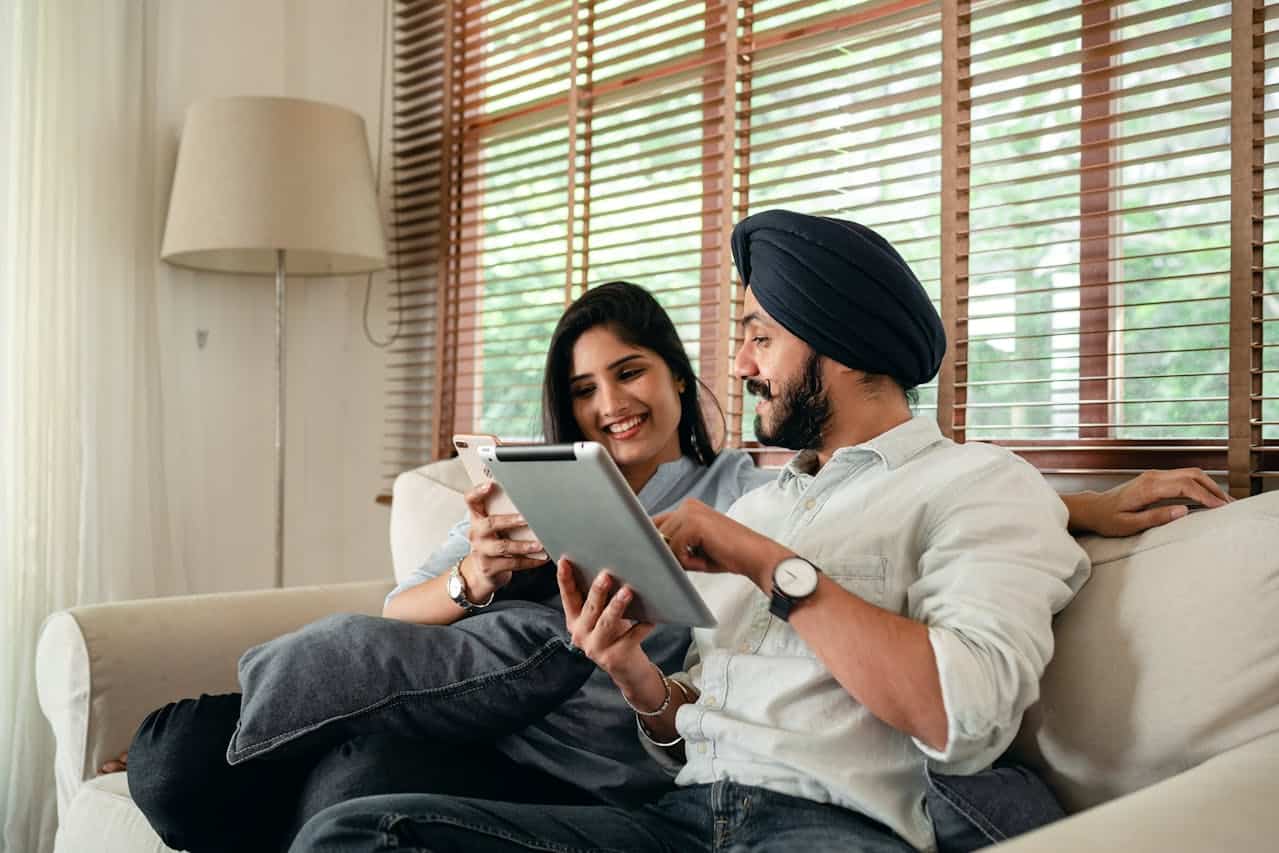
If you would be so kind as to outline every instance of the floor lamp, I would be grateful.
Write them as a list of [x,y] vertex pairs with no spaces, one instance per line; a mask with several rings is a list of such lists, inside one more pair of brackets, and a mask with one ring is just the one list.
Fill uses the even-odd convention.
[[386,253],[364,122],[359,115],[338,106],[303,100],[271,97],[232,97],[201,100],[189,107],[179,149],[161,255],[169,263],[192,269],[250,275],[275,276],[276,382],[277,390],[275,436],[276,468],[275,586],[283,586],[285,480],[285,272],[298,276],[342,276],[369,272],[386,266]]

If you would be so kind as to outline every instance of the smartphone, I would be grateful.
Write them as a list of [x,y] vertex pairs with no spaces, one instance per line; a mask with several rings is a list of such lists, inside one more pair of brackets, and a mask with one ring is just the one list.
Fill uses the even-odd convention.
[[[478,448],[485,445],[497,447],[501,443],[496,436],[481,434],[454,434],[452,441],[473,486],[477,486],[494,480],[487,464],[478,454]],[[513,514],[521,513],[499,483],[496,490],[490,494],[486,502],[486,510],[490,515]],[[509,539],[531,541],[536,540],[536,536],[529,527],[525,526],[509,531],[506,535]]]

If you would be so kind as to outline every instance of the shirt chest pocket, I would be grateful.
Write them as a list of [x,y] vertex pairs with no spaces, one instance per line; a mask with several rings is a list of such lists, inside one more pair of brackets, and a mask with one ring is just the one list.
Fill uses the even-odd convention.
[[817,563],[818,567],[833,580],[846,590],[873,604],[882,605],[886,591],[888,571],[888,561],[886,557],[875,555],[852,555],[828,560],[824,563]]
[[[878,555],[842,555],[837,558],[828,558],[821,562],[812,560],[827,576],[841,587],[871,604],[882,605],[885,597],[888,578],[888,559]],[[789,624],[773,616],[768,638],[769,651],[780,655],[813,658],[814,654],[807,644]]]

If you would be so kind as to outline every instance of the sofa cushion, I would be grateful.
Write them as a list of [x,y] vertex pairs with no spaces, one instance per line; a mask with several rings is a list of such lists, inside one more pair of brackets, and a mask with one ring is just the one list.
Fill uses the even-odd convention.
[[1055,624],[1056,653],[1044,676],[1040,701],[1027,712],[1014,754],[1045,777],[1069,811],[1077,811],[1153,784],[1279,727],[1279,493],[1270,493],[1190,515],[1174,523],[1125,539],[1088,538],[1082,541],[1093,562],[1092,578]]
[[129,795],[126,772],[92,778],[79,787],[67,811],[62,813],[55,843],[55,853],[83,853],[90,850],[96,853],[166,853],[171,850],[160,839]]
[[450,528],[463,518],[466,509],[461,495],[470,485],[460,460],[455,458],[434,463],[400,474],[394,481],[390,525],[390,537],[394,571],[397,583],[403,582],[444,541]]

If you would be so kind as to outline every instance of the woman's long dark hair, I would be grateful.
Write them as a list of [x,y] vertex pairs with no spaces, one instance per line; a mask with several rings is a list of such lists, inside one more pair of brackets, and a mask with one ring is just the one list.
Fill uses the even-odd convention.
[[[585,440],[574,416],[570,380],[574,345],[583,333],[597,326],[605,326],[626,343],[651,350],[663,359],[677,382],[682,381],[684,388],[680,395],[681,415],[677,429],[682,453],[705,466],[711,464],[716,456],[702,409],[699,391],[700,382],[694,374],[687,354],[670,317],[651,294],[640,286],[627,282],[611,282],[591,289],[571,304],[559,321],[553,333],[546,361],[543,389],[543,431],[547,440],[554,443],[568,443]],[[719,405],[707,389],[716,411]]]

